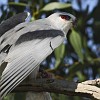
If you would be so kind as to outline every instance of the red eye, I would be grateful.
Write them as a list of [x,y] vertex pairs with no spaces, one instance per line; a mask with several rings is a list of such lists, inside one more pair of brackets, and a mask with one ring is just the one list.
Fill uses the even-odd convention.
[[60,15],[61,18],[66,20],[70,20],[71,17],[66,15]]

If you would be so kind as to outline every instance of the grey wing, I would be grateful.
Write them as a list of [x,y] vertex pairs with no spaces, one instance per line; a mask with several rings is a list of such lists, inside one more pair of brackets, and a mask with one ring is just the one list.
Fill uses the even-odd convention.
[[46,23],[46,21],[42,22],[41,24],[41,21],[35,21],[33,22],[24,22],[20,24],[19,24],[13,28],[3,34],[0,38],[0,67],[1,65],[4,61],[5,58],[9,52],[9,50],[13,48],[13,46],[17,40],[20,36],[26,33],[35,31],[36,30],[43,30],[43,28],[48,29],[49,28],[50,30],[51,26],[50,28],[48,24],[44,25],[44,22]]
[[[1,90],[0,92],[1,98],[5,96],[5,95],[11,91],[21,82],[38,66],[48,55],[52,53],[52,49],[51,48],[48,44],[49,44],[51,39],[49,38],[50,39],[45,39],[42,41],[39,40],[37,46],[35,45],[31,45],[31,43],[25,45],[25,48],[21,46],[22,47],[19,47],[12,51],[12,53],[8,54],[8,58],[7,56],[6,61],[8,61],[7,67],[5,69],[2,75],[0,82],[0,90]],[[31,48],[32,47],[34,48]]]
[[[22,23],[18,25],[12,29],[8,31],[0,37],[0,77],[7,63],[5,62],[5,58],[6,58],[9,52],[13,47],[15,42],[16,42],[17,38],[18,38],[17,33],[19,33],[20,29],[24,28],[28,25],[27,24],[26,22]],[[18,32],[18,30],[19,30],[19,31]]]
[[3,97],[11,91],[21,82],[32,72],[33,72],[38,65],[49,55],[52,53],[53,49],[54,49],[62,43],[63,39],[63,37],[59,35],[55,37],[44,38],[40,39],[34,39],[31,41],[24,42],[16,45],[7,56],[5,60],[7,62],[8,62],[7,66],[3,72],[0,82],[0,94],[1,98]]
[[36,25],[35,23],[35,26],[33,22],[29,23],[31,22],[24,22],[20,24],[19,24],[13,28],[3,34],[0,38],[0,66],[1,68],[1,64],[5,61],[4,60],[8,54],[9,53],[9,49],[10,51],[13,47],[13,46],[17,40],[21,35],[30,31],[36,30],[40,28],[40,25]]
[[[24,23],[20,24],[13,29],[10,30],[3,35],[2,36],[0,39],[1,42],[5,37],[6,39],[6,40],[2,42],[1,46],[0,46],[1,51],[0,58],[2,54],[2,53],[5,54],[5,52],[2,52],[6,50],[8,52],[4,56],[3,62],[7,62],[8,63],[2,74],[0,82],[0,94],[1,98],[5,96],[5,95],[11,91],[21,82],[32,72],[33,72],[36,67],[49,55],[51,54],[54,49],[62,43],[63,39],[63,33],[62,31],[53,29],[46,24],[47,25],[43,25],[43,23],[36,22],[38,23]],[[3,49],[7,46],[8,46],[11,45],[10,49]]]
[[[6,20],[0,24],[0,77],[7,63],[3,63],[5,58],[7,55],[9,51],[12,47],[13,43],[14,45],[15,40],[13,40],[13,38],[16,32],[17,31],[22,28],[25,27],[25,23],[26,25],[25,20],[28,18],[29,14],[30,13],[25,12],[21,13],[20,13]],[[16,27],[17,25],[18,25],[18,27]],[[20,24],[21,22],[22,24]],[[19,24],[21,25],[19,25],[17,24]],[[2,63],[2,67],[1,65]]]
[[[40,21],[31,22],[27,23],[27,22],[22,23],[18,25],[12,29],[8,31],[0,37],[0,67],[1,65],[4,61],[5,57],[7,56],[9,52],[13,47],[13,46],[18,44],[22,42],[23,41],[28,41],[29,38],[30,40],[38,38],[41,39],[49,37],[56,37],[58,35],[63,36],[63,35],[62,31],[53,29],[51,26],[52,25],[47,24],[45,24],[49,22],[44,19],[46,21],[38,20]],[[44,34],[45,33],[47,34]],[[34,35],[31,35],[32,34]]]

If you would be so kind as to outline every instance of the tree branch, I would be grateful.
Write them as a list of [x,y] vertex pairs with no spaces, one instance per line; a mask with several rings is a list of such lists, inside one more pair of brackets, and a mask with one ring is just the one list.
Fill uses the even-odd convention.
[[78,96],[90,98],[94,100],[100,100],[100,88],[99,88],[94,85],[100,85],[100,79],[86,81],[81,83],[76,83],[72,81],[63,80],[51,79],[36,79],[36,80],[26,83],[22,83],[11,92],[25,92],[30,91],[37,92],[41,92],[45,91],[46,92],[50,92],[62,94],[74,96]]

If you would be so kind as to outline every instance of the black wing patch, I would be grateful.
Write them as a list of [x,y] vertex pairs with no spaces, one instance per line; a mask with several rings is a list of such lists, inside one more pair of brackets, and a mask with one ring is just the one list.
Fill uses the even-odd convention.
[[53,29],[49,30],[37,30],[32,32],[28,32],[20,36],[18,40],[16,41],[15,45],[17,45],[21,43],[26,41],[30,41],[34,39],[42,39],[50,37],[55,37],[61,35],[59,36],[64,36],[64,33],[60,30],[56,30]]
[[17,14],[14,16],[13,16],[10,18],[6,20],[2,23],[0,25],[0,35],[1,37],[4,33],[13,28],[17,25],[23,22],[24,22],[28,15],[27,16],[27,12],[24,12]]

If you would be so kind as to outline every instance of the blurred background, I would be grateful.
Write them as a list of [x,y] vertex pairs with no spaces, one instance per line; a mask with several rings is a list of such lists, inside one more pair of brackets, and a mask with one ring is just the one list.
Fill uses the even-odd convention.
[[[44,18],[55,12],[67,12],[73,14],[77,19],[77,27],[74,28],[67,36],[67,40],[65,40],[63,44],[56,49],[46,60],[42,62],[41,67],[43,69],[51,73],[56,77],[54,78],[70,80],[81,82],[87,80],[93,79],[100,78],[100,0],[0,0],[0,23],[1,23],[8,18],[18,13],[25,11],[27,11],[31,13],[31,18],[30,16],[31,21],[33,21],[40,18]],[[90,100],[87,98],[75,96],[68,96],[60,94],[57,94],[51,93],[53,100]],[[25,98],[25,94],[17,93],[19,94],[16,94],[8,95],[6,98],[5,96],[5,100],[24,100]]]

